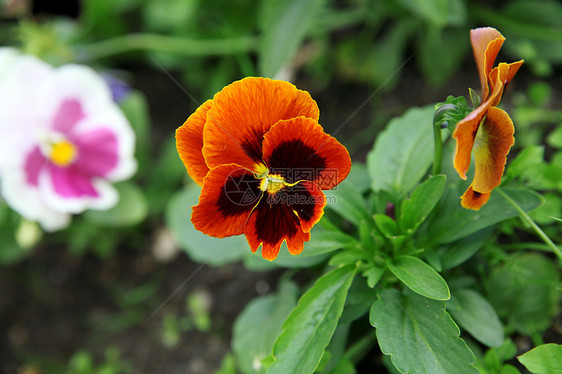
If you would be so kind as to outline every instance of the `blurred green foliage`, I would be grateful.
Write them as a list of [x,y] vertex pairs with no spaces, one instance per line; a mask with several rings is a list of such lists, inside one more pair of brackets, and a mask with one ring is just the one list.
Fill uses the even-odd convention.
[[22,22],[15,33],[4,33],[1,38],[11,45],[18,39],[24,50],[54,63],[77,61],[107,65],[137,61],[140,56],[151,66],[156,61],[167,69],[182,72],[181,76],[190,89],[200,93],[200,97],[209,97],[230,82],[242,76],[257,75],[273,77],[279,74],[294,74],[295,69],[306,71],[318,87],[324,87],[337,77],[378,87],[392,88],[401,72],[403,65],[413,59],[429,84],[443,86],[463,67],[462,61],[469,54],[468,29],[483,25],[497,27],[511,39],[507,51],[511,58],[524,58],[534,73],[540,76],[550,76],[562,60],[559,45],[562,40],[562,5],[554,0],[513,0],[494,5],[482,1],[452,0],[355,0],[265,1],[247,0],[202,2],[198,0],[84,0],[77,22],[62,19],[41,17],[42,23]]
[[92,356],[92,354],[86,351],[79,351],[74,354],[69,361],[67,371],[66,369],[65,374],[115,374],[130,373],[130,365],[125,361],[121,360],[119,351],[115,347],[106,348],[105,357],[105,362],[100,365],[96,365]]

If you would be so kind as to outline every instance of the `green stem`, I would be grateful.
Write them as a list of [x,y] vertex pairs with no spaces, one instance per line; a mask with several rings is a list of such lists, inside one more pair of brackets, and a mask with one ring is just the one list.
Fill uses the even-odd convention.
[[446,128],[448,121],[443,120],[448,111],[457,112],[458,110],[457,106],[453,104],[442,104],[436,111],[433,118],[434,144],[434,159],[432,171],[432,174],[435,175],[441,174],[442,160],[443,147],[442,132],[442,128]]
[[441,173],[443,144],[441,130],[442,119],[442,115],[448,110],[455,110],[457,106],[450,104],[446,104],[437,109],[433,118],[434,144],[434,159],[432,171],[432,175],[437,175]]
[[97,42],[83,47],[80,56],[82,60],[94,60],[109,57],[115,55],[133,51],[167,52],[181,55],[196,56],[224,55],[250,52],[255,50],[257,46],[257,38],[250,36],[206,40],[177,37],[154,34],[128,34]]
[[[510,250],[516,250],[514,251],[523,250],[533,250],[549,252],[551,251],[551,247],[543,243],[514,243],[512,244],[506,244],[502,246],[503,249]],[[562,247],[558,246],[556,246],[560,249]]]
[[498,188],[498,192],[518,211],[522,219],[528,223],[545,243],[558,257],[562,262],[562,253],[560,249],[556,245],[533,220],[525,211],[521,209],[521,207],[502,190]]
[[443,147],[441,133],[441,126],[434,126],[434,159],[432,171],[432,175],[437,175],[441,173],[442,161],[442,153]]

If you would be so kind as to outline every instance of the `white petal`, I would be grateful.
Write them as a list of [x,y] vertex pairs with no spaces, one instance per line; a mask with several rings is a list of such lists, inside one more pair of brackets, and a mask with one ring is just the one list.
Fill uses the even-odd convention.
[[109,103],[113,103],[110,89],[105,81],[92,69],[86,66],[76,65],[65,65],[56,69],[53,73],[38,89],[37,95],[38,95],[39,104],[50,109],[50,114],[49,118],[53,118],[61,103],[66,100],[71,99],[78,100],[81,104],[86,116],[91,116],[105,109]]
[[106,210],[116,205],[119,199],[119,195],[115,188],[105,180],[98,178],[91,181],[94,188],[98,193],[97,197],[88,196],[72,198],[61,196],[55,190],[51,174],[45,169],[40,173],[39,180],[39,191],[42,201],[49,207],[57,211],[72,213],[76,214],[81,213],[88,209],[102,210]]
[[19,54],[18,50],[14,48],[8,47],[0,47],[0,81],[9,68],[9,67],[16,59]]
[[18,56],[10,62],[0,81],[0,171],[14,167],[22,163],[22,159],[37,141],[36,137],[42,133],[41,129],[47,123],[46,108],[38,104],[37,89],[51,74],[54,69],[33,56]]
[[68,226],[72,215],[54,210],[47,206],[40,197],[38,189],[27,183],[22,169],[12,169],[5,172],[2,177],[1,184],[1,192],[7,204],[22,216],[28,220],[37,222],[47,231],[54,231],[62,229]]

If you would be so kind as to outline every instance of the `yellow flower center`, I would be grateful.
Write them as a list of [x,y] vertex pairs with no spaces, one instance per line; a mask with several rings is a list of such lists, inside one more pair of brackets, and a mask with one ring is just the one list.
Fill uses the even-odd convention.
[[265,192],[266,191],[271,194],[273,194],[277,192],[283,188],[288,185],[285,181],[283,177],[279,175],[267,175],[261,179],[260,184],[260,190]]
[[75,159],[76,155],[76,148],[71,142],[64,140],[58,142],[53,144],[50,154],[50,160],[54,163],[59,166],[67,166]]

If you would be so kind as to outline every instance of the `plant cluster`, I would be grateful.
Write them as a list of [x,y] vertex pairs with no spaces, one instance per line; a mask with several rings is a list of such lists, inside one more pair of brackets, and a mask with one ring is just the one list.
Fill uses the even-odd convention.
[[[397,1],[246,0],[211,2],[175,0],[82,1],[71,18],[46,17],[16,0],[3,5],[4,15],[16,22],[0,24],[0,40],[13,47],[0,48],[0,263],[8,267],[26,259],[38,247],[64,246],[74,256],[92,253],[106,261],[124,247],[146,250],[148,241],[171,241],[197,263],[218,267],[237,261],[250,270],[279,270],[277,289],[247,304],[234,323],[231,350],[216,373],[304,373],[344,374],[358,372],[378,359],[391,373],[562,373],[562,345],[550,335],[560,314],[562,243],[562,110],[556,107],[558,82],[545,80],[560,68],[562,5],[550,0],[513,0],[495,8],[481,2],[435,0]],[[470,89],[468,98],[449,96],[443,102],[409,108],[396,117],[385,112],[365,131],[338,142],[349,124],[345,121],[329,134],[314,95],[287,81],[303,82],[310,92],[328,89],[336,78],[374,88],[374,94],[394,88],[403,67],[413,59],[428,85],[434,87],[450,83],[473,46],[481,92]],[[151,121],[145,93],[135,89],[135,72],[148,66],[187,89],[194,108],[185,108],[185,122],[160,127]],[[181,346],[180,336],[190,330],[209,332],[213,325],[204,296],[194,293],[187,298],[185,313],[165,313],[162,322],[162,344],[171,349]],[[135,365],[111,346],[101,361],[79,347],[67,363],[56,367],[69,373],[129,373]],[[128,328],[143,322],[146,312],[139,304],[156,294],[159,279],[152,279],[129,294],[117,285],[112,296],[125,317],[106,328]],[[524,91],[508,90],[528,66],[534,82]],[[508,37],[504,50],[516,63],[495,63],[505,39],[498,29]],[[363,163],[353,152],[366,144],[370,150]],[[517,343],[521,338],[532,343],[526,348]],[[357,112],[367,103],[357,99]],[[496,27],[473,28],[483,23]]]

